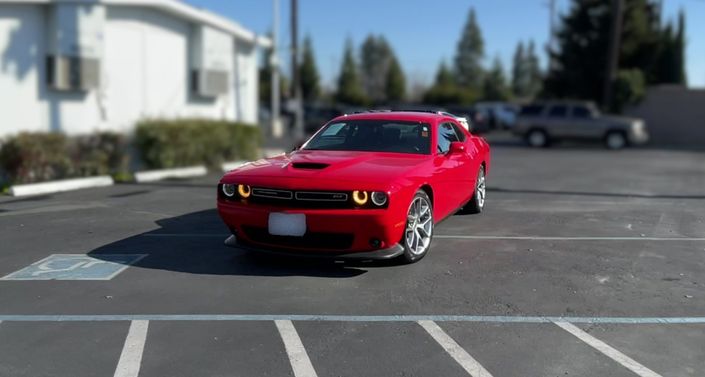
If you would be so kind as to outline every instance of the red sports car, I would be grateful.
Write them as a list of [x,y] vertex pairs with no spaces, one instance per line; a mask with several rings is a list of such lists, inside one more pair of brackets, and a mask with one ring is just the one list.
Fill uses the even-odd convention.
[[298,149],[288,154],[252,162],[226,173],[218,185],[218,212],[233,234],[225,243],[232,246],[263,251],[343,258],[385,259],[398,257],[408,263],[417,261],[428,253],[432,241],[434,224],[460,210],[470,213],[483,212],[486,191],[485,179],[490,163],[490,150],[485,140],[470,133],[450,114],[427,112],[364,112],[335,118],[324,126]]

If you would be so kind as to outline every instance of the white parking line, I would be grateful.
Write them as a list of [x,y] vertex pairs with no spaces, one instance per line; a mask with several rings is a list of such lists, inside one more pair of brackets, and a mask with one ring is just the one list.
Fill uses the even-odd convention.
[[[516,240],[539,241],[648,241],[681,242],[701,242],[705,241],[705,237],[653,237],[611,236],[607,237],[597,236],[506,236],[484,235],[443,235],[435,234],[433,238],[442,239],[457,239],[480,240]],[[230,234],[220,233],[147,233],[139,236],[152,237],[165,237],[208,238],[212,237],[217,238],[227,238]]]
[[445,239],[459,239],[482,240],[516,240],[559,241],[685,241],[698,242],[705,241],[705,238],[701,237],[628,237],[624,236],[604,237],[595,236],[597,237],[575,236],[571,237],[551,236],[489,236],[443,235],[434,235],[434,238]]
[[114,377],[137,377],[140,369],[142,357],[147,335],[149,321],[145,320],[132,320],[119,361],[115,372]]
[[432,321],[423,320],[417,322],[420,326],[424,328],[428,333],[438,344],[442,346],[447,353],[467,371],[470,376],[477,377],[492,377],[492,375],[478,362],[459,345],[434,322]]
[[295,328],[292,322],[288,320],[276,320],[275,323],[282,339],[295,377],[316,377],[317,375],[313,367],[305,349]]
[[638,375],[644,377],[662,377],[660,375],[637,362],[619,351],[570,323],[566,322],[554,322],[555,324],[602,353]]

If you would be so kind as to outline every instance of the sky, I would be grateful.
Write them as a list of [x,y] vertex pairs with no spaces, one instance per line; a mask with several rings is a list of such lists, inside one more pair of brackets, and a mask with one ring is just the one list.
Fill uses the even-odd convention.
[[[349,37],[357,47],[369,33],[384,35],[393,47],[406,73],[408,82],[427,84],[432,82],[439,63],[444,60],[451,63],[457,43],[471,7],[475,9],[485,42],[486,67],[496,57],[500,57],[506,72],[510,70],[512,57],[518,42],[533,40],[539,48],[541,62],[545,67],[546,59],[544,50],[549,34],[549,0],[299,0],[299,36],[311,35],[317,63],[325,87],[333,86],[339,70],[345,41]],[[685,9],[687,30],[687,48],[686,55],[688,80],[691,87],[705,88],[705,0],[663,0],[664,19],[675,19],[679,9]],[[260,34],[270,31],[273,24],[273,0],[185,0],[193,5],[221,14]],[[280,0],[280,42],[282,59],[288,62],[290,0]],[[558,13],[566,11],[572,0],[556,0]]]

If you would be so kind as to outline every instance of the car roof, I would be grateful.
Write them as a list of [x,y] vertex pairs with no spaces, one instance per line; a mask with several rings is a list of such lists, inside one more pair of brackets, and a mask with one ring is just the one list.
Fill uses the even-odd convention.
[[367,112],[359,112],[351,114],[347,114],[334,118],[334,120],[388,120],[411,121],[426,122],[431,123],[438,120],[445,119],[455,119],[455,117],[444,113],[425,111],[371,111]]

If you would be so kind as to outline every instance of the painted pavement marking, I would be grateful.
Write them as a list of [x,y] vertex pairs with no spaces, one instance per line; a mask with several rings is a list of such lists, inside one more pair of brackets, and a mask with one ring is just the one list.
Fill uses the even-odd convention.
[[[656,237],[646,236],[642,237],[624,236],[507,236],[485,235],[440,235],[436,234],[433,238],[444,239],[490,240],[516,240],[539,241],[651,241],[674,242],[705,242],[705,237]],[[230,234],[200,233],[149,233],[140,235],[146,237],[171,237],[180,238],[178,237],[208,238],[212,237],[217,238],[227,238]]]
[[433,321],[426,320],[417,322],[457,363],[461,365],[464,370],[472,377],[492,377],[492,375],[476,360],[459,345]]
[[476,322],[499,323],[549,323],[560,322],[594,324],[705,324],[705,316],[695,317],[573,317],[551,316],[491,316],[469,315],[342,315],[258,314],[150,314],[86,315],[21,315],[6,314],[0,316],[0,321],[49,322],[80,321],[130,321],[137,320],[160,321],[274,321],[278,320],[299,321],[365,322],[414,322],[426,320],[437,322]]
[[612,347],[572,324],[567,322],[555,322],[555,324],[597,350],[638,375],[642,377],[663,377]]
[[290,320],[275,320],[275,324],[279,332],[283,342],[295,377],[316,377],[317,375],[298,334],[293,324]]
[[136,320],[131,322],[130,326],[114,376],[115,377],[136,377],[139,375],[140,367],[147,335],[149,321],[143,320]]
[[110,280],[125,270],[129,266],[144,258],[148,254],[103,254],[98,258],[83,254],[53,254],[22,269],[0,278],[0,280]]

